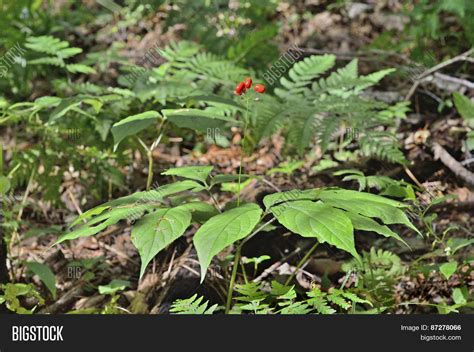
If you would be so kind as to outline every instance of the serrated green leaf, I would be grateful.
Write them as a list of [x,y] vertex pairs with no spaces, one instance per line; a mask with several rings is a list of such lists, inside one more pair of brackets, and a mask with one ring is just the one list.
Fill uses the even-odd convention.
[[368,217],[375,217],[380,219],[385,224],[403,224],[420,234],[419,230],[411,223],[405,213],[400,208],[407,207],[407,205],[397,201],[369,193],[338,189],[336,190],[322,190],[319,196],[322,201],[327,204]]
[[355,257],[360,258],[355,248],[354,241],[353,227],[351,221],[346,215],[344,211],[334,208],[328,205],[305,200],[299,200],[281,204],[270,209],[281,224],[291,231],[305,237],[317,238],[319,242],[325,242],[350,253]]
[[110,207],[128,205],[151,204],[160,203],[166,197],[185,191],[190,190],[196,193],[204,188],[197,182],[189,180],[185,180],[161,186],[149,191],[144,191],[136,192],[130,195],[119,198],[100,205],[85,212],[74,220],[70,227],[73,227],[81,222],[101,213]]
[[137,205],[133,206],[128,206],[116,207],[104,212],[90,220],[85,224],[71,232],[61,235],[55,243],[55,245],[67,240],[77,239],[75,238],[90,236],[96,234],[111,225],[115,224],[121,220],[128,219],[133,219],[140,218],[146,210],[150,210],[154,207],[150,205]]
[[179,207],[177,208],[159,209],[151,213],[146,215],[133,227],[131,236],[132,242],[139,252],[141,259],[140,279],[142,277],[148,264],[159,252],[181,236],[190,224],[191,220],[191,212]]
[[386,237],[392,237],[404,243],[409,247],[407,243],[397,234],[391,230],[386,225],[382,225],[377,222],[371,218],[363,216],[350,211],[345,214],[350,218],[353,225],[354,229],[365,231],[370,231],[375,232]]
[[296,189],[284,192],[280,192],[271,194],[264,197],[263,202],[267,210],[268,209],[275,205],[286,202],[298,200],[317,200],[319,196],[320,189],[315,189],[303,190]]
[[190,179],[199,181],[205,183],[207,178],[212,171],[214,166],[186,166],[188,167],[172,168],[167,170],[161,173],[163,175],[169,175],[178,176]]
[[201,282],[204,280],[207,269],[211,262],[212,258],[228,246],[250,234],[259,221],[263,210],[255,204],[246,204],[217,215],[210,219],[205,224],[201,226],[194,236],[193,240],[198,256],[201,268]]

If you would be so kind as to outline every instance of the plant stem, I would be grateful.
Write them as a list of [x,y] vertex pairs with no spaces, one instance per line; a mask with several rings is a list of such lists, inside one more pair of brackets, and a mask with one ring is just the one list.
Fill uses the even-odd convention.
[[3,143],[1,143],[0,146],[0,175],[3,175]]
[[148,163],[148,171],[147,182],[146,191],[150,190],[152,184],[153,178],[153,166],[152,149],[147,147],[147,146],[138,136],[137,139],[144,149],[147,155]]
[[148,173],[146,191],[150,190],[152,184],[153,178],[153,162],[152,151],[150,150],[147,151],[148,163]]
[[[0,204],[0,265],[0,284],[6,284],[9,280],[7,264],[7,258],[8,254],[5,239],[3,226],[4,220],[4,215],[3,215],[6,210],[6,197],[2,193],[2,204]],[[4,144],[0,143],[0,175],[3,175],[3,145]],[[0,308],[0,313],[4,315],[7,311],[6,307],[3,304]]]
[[[235,254],[232,272],[228,290],[225,314],[228,314],[231,306],[233,290],[238,268],[240,262],[241,252],[241,248],[245,241],[242,241],[238,246]],[[238,192],[237,205],[239,208],[240,204],[241,182],[242,167],[243,161],[243,156],[245,144],[245,139],[248,120],[249,108],[249,98],[246,98],[246,115],[245,117],[243,134],[240,158],[238,180]]]
[[[230,309],[231,302],[232,298],[232,294],[235,281],[238,267],[240,262],[241,254],[241,249],[246,242],[269,224],[270,224],[277,219],[273,218],[268,221],[257,229],[244,239],[241,242],[237,247],[236,254],[235,254],[231,278],[229,285],[226,305],[226,309],[225,313],[227,314]],[[243,266],[242,266],[244,277],[247,284],[247,280],[245,270]],[[260,220],[262,221],[265,215],[265,213]]]
[[239,265],[241,253],[242,243],[240,243],[237,247],[236,253],[234,257],[233,267],[230,281],[228,290],[226,306],[225,311],[225,315],[226,313],[227,315],[230,310],[232,298],[233,289],[237,273],[237,270]]
[[[244,239],[242,244],[246,243],[249,240],[255,235],[263,229],[268,225],[270,224],[276,220],[276,218],[272,218],[272,219],[268,221],[264,224],[261,226],[251,234]],[[263,214],[262,218],[260,221],[264,218],[266,214]]]
[[215,207],[219,212],[220,213],[222,213],[222,210],[221,210],[219,205],[216,199],[215,198],[214,194],[212,193],[211,188],[207,183],[208,182],[204,182],[206,189]]
[[247,128],[249,111],[249,98],[246,98],[246,114],[244,124],[243,136],[241,146],[241,150],[239,167],[238,182],[238,191],[237,206],[240,206],[240,202],[241,184],[241,177],[242,171],[243,157],[245,145],[246,132]]
[[308,259],[317,247],[319,243],[317,240],[316,242],[309,250],[305,255],[299,262],[297,265],[295,270],[293,274],[286,280],[285,285],[285,286],[289,285],[289,284],[302,266]]

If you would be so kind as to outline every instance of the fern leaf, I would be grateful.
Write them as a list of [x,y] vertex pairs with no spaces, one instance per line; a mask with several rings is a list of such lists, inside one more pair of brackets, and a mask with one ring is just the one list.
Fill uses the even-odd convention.
[[170,313],[181,314],[190,314],[209,315],[213,314],[216,309],[219,306],[216,304],[208,308],[209,301],[202,302],[203,298],[202,296],[198,298],[196,293],[190,298],[186,299],[182,299],[174,301],[170,309]]
[[289,71],[289,79],[282,77],[280,80],[281,85],[286,89],[275,89],[275,94],[281,98],[285,98],[290,95],[301,94],[308,94],[309,90],[307,87],[313,80],[326,71],[333,67],[335,60],[335,55],[325,55],[321,56],[313,55],[295,64]]

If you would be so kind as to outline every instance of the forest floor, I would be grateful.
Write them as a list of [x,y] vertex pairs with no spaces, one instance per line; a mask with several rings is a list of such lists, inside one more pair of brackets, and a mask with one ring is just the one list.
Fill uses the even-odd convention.
[[[139,282],[140,258],[130,239],[131,224],[119,223],[96,236],[85,237],[55,246],[51,246],[66,225],[78,215],[98,203],[81,204],[80,200],[87,191],[80,183],[77,171],[71,170],[60,186],[64,209],[58,209],[36,197],[33,189],[22,202],[28,205],[23,210],[20,242],[12,241],[11,254],[20,261],[36,261],[48,265],[56,275],[57,299],[49,298],[38,311],[44,313],[62,313],[73,311],[92,312],[107,305],[111,297],[99,293],[96,288],[116,278],[127,279],[129,283],[115,303],[123,313],[165,313],[176,299],[188,298],[195,294],[203,295],[213,303],[225,302],[230,271],[225,269],[231,253],[221,253],[210,267],[206,281],[200,285],[199,263],[190,238],[197,228],[189,228],[186,235],[177,240],[165,251],[156,256],[144,277]],[[318,146],[303,157],[298,167],[290,172],[267,172],[287,161],[282,154],[282,137],[275,136],[261,144],[260,148],[244,156],[245,174],[264,176],[265,181],[252,180],[242,191],[242,199],[262,204],[263,197],[269,192],[332,186],[357,187],[355,182],[344,182],[332,173],[340,168],[361,170],[365,175],[385,175],[414,184],[425,190],[417,193],[418,198],[430,206],[423,218],[413,215],[412,222],[425,234],[433,231],[444,239],[446,234],[452,240],[474,240],[474,198],[473,185],[466,181],[474,169],[473,155],[463,151],[463,140],[454,131],[463,131],[463,119],[455,114],[438,113],[437,107],[442,97],[460,89],[456,84],[443,82],[446,76],[455,77],[461,61],[432,70],[443,75],[421,82],[410,77],[395,75],[382,86],[367,93],[392,101],[408,96],[415,108],[399,126],[397,136],[403,145],[409,162],[407,167],[370,160],[345,161],[332,154],[332,163],[326,168],[315,168],[322,156]],[[406,55],[365,49],[377,33],[388,30],[403,31],[403,18],[395,15],[400,9],[395,1],[385,7],[375,5],[355,6],[337,11],[320,11],[315,0],[314,11],[317,15],[297,23],[285,20],[300,9],[295,5],[280,10],[284,29],[279,36],[281,51],[294,42],[308,55],[316,53],[333,53],[343,62],[359,57],[362,72],[388,67],[425,72],[431,68],[415,65]],[[439,271],[413,272],[407,271],[393,284],[396,313],[433,312],[432,305],[443,301],[452,302],[451,290],[462,286],[474,289],[474,263],[462,260],[471,257],[472,249],[471,244],[459,252],[460,268],[447,281]],[[243,258],[252,258],[262,253],[269,256],[254,273],[252,263],[244,267],[252,279],[263,282],[288,277],[311,245],[311,240],[290,236],[281,228],[275,226],[247,243],[242,252]],[[176,137],[172,143],[160,146],[152,153],[157,184],[166,184],[172,178],[158,174],[169,167],[191,165],[213,165],[215,171],[236,174],[240,165],[242,130],[235,128],[230,147],[211,146],[204,150],[197,150],[186,141]],[[348,254],[323,245],[318,247],[296,276],[299,289],[307,289],[314,284],[353,287],[357,279],[341,270],[342,264],[350,259]],[[396,226],[397,231],[409,244],[410,248],[394,240],[369,235],[356,237],[356,246],[359,252],[368,251],[375,246],[391,252],[409,266],[424,260],[437,265],[437,255],[447,249],[440,243],[433,243],[433,237],[422,237]],[[150,42],[159,40],[164,44],[179,37],[179,28],[167,32],[161,31],[159,16],[147,19],[154,28],[141,42],[127,41],[123,55],[133,59],[141,56],[139,48],[146,48]],[[132,167],[123,170],[130,190],[137,191],[146,181],[146,160],[137,152]],[[234,192],[218,192],[216,202],[223,205],[237,197]],[[27,272],[10,270],[16,281],[23,281]],[[455,197],[431,206],[433,199],[447,195]],[[448,153],[455,159],[466,163],[451,163],[444,153]],[[120,34],[115,38],[101,38],[105,42],[120,39]],[[85,27],[77,30],[87,33],[94,29]],[[38,277],[28,278],[41,287]],[[429,222],[428,217],[435,214],[436,218]],[[141,28],[130,29],[140,34]]]

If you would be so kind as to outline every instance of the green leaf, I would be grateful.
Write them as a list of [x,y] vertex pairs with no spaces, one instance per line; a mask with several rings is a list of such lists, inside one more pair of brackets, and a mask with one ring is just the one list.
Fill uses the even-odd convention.
[[112,295],[119,291],[121,291],[125,289],[130,286],[130,282],[126,280],[114,279],[107,285],[100,285],[98,286],[98,290],[101,295],[105,295],[107,294]]
[[453,293],[452,296],[453,300],[456,305],[465,305],[467,302],[466,297],[465,297],[461,288],[458,287],[453,289]]
[[178,206],[180,208],[191,212],[193,220],[199,223],[204,223],[212,217],[218,214],[217,209],[213,206],[209,204],[202,202],[189,202]]
[[7,177],[0,175],[0,195],[6,194],[9,190],[11,186],[9,179]]
[[149,191],[144,191],[136,192],[130,195],[122,197],[98,206],[87,211],[77,218],[74,221],[69,227],[72,227],[93,216],[98,215],[107,209],[114,206],[148,204],[153,204],[162,202],[165,197],[185,191],[190,190],[197,192],[203,189],[201,185],[194,181],[186,180],[161,186]]
[[213,217],[203,225],[199,229],[194,236],[193,240],[198,256],[201,268],[201,282],[204,280],[207,269],[211,262],[212,258],[228,246],[250,234],[260,220],[262,209],[255,204],[249,203],[217,215]]
[[161,174],[164,175],[169,175],[178,176],[190,179],[199,181],[205,183],[207,178],[212,170],[213,170],[213,166],[187,166],[189,167],[171,168]]
[[241,124],[240,122],[230,117],[211,109],[202,110],[196,109],[185,108],[183,109],[165,109],[161,111],[166,118],[167,119],[179,127],[191,129],[206,133],[208,129],[212,129],[216,128],[223,129],[226,123],[231,122],[235,125]]
[[56,299],[56,279],[54,274],[51,270],[47,265],[36,262],[27,262],[26,264],[28,269],[40,278],[40,279],[45,285],[52,294],[54,299]]
[[455,238],[451,238],[447,240],[447,245],[451,251],[452,256],[453,255],[458,251],[463,248],[471,245],[474,244],[474,238],[472,239]]
[[65,66],[67,70],[72,73],[95,74],[96,73],[95,69],[86,65],[80,64],[69,64]]
[[409,247],[407,243],[397,234],[391,230],[386,225],[382,225],[377,222],[371,218],[363,216],[350,211],[345,214],[350,218],[354,229],[365,231],[370,231],[375,232],[386,237],[392,237],[404,243]]
[[248,179],[245,181],[241,181],[241,183],[236,182],[224,183],[221,184],[221,191],[224,192],[230,192],[236,194],[237,194],[246,187],[250,184],[252,183],[253,179]]
[[325,189],[320,192],[320,197],[323,201],[326,199],[349,200],[348,199],[356,201],[365,202],[365,201],[372,202],[382,203],[394,207],[401,208],[405,208],[409,206],[401,202],[369,193],[350,190],[340,189]]
[[405,213],[399,208],[408,207],[403,203],[369,193],[337,189],[333,190],[322,190],[319,196],[324,203],[329,204],[335,207],[339,208],[368,217],[375,217],[380,219],[385,224],[403,224],[420,234],[418,230],[409,220]]
[[473,102],[467,97],[463,95],[456,92],[453,93],[453,98],[455,106],[460,115],[465,119],[474,119],[474,102]]
[[268,209],[275,205],[286,202],[298,200],[317,200],[319,196],[320,190],[316,189],[303,190],[295,189],[288,191],[275,193],[265,196],[263,202],[267,210]]
[[441,273],[446,279],[447,280],[455,273],[457,269],[458,263],[454,261],[455,262],[450,262],[442,264],[439,269]]
[[294,161],[290,162],[287,162],[279,164],[278,166],[271,169],[266,172],[268,175],[279,172],[280,173],[291,174],[296,170],[300,168],[304,165],[304,161]]
[[182,208],[175,208],[159,209],[152,213],[146,215],[133,227],[131,236],[132,242],[138,250],[141,258],[141,263],[140,278],[142,277],[149,262],[162,250],[183,234],[190,224],[191,220],[191,216],[190,212]]
[[[220,174],[212,177],[210,184],[211,188],[216,185],[218,184],[234,182],[239,180],[239,175],[226,175]],[[240,177],[241,182],[250,179],[259,179],[259,177],[258,176],[254,176],[243,174],[241,174]]]
[[317,238],[319,242],[326,242],[350,253],[355,257],[360,258],[355,248],[354,241],[353,227],[350,219],[347,217],[345,212],[327,205],[306,200],[299,200],[281,204],[270,209],[281,224],[291,231],[305,237]]
[[209,301],[202,302],[203,297],[197,297],[197,293],[188,299],[178,299],[171,305],[170,312],[176,314],[186,314],[211,315],[217,309],[218,305],[216,304],[208,308]]
[[111,130],[114,138],[114,151],[116,150],[119,144],[122,140],[128,136],[136,134],[144,129],[155,123],[160,115],[157,111],[148,111],[143,113],[127,117],[118,122],[113,125]]
[[134,220],[141,217],[145,211],[154,208],[150,205],[140,205],[123,206],[111,209],[90,220],[82,226],[71,232],[61,235],[55,243],[58,244],[64,241],[93,235],[118,222],[125,219]]

